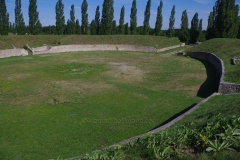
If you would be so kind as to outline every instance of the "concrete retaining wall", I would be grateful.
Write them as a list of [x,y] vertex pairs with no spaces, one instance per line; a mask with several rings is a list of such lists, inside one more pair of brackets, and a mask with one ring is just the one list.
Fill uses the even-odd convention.
[[0,58],[3,58],[15,56],[27,56],[28,55],[28,51],[27,51],[23,49],[9,49],[5,50],[0,50]]
[[53,47],[47,46],[41,47],[32,49],[34,55],[40,54],[55,53],[69,52],[88,51],[111,51],[109,50],[118,51],[127,51],[146,52],[151,52],[155,53],[158,51],[153,47],[142,46],[126,45],[110,45],[105,44],[101,45],[72,45],[54,46]]
[[220,76],[220,82],[218,92],[223,94],[227,94],[240,93],[240,84],[228,83],[224,82],[224,73],[225,75],[224,65],[223,61],[218,57],[215,55],[211,53],[201,52],[192,52],[194,53],[190,53],[190,57],[195,58],[201,60],[205,60],[212,64],[213,65],[217,68],[218,72],[217,74],[221,75]]

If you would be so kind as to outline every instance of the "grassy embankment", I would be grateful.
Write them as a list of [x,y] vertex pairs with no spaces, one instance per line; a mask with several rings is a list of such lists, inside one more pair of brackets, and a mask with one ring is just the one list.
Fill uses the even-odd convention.
[[[113,52],[84,52],[41,55],[22,57],[15,57],[0,59],[0,106],[1,110],[0,117],[0,159],[49,159],[61,156],[65,158],[72,157],[97,149],[108,146],[120,141],[151,130],[190,106],[197,103],[208,95],[198,95],[199,89],[206,79],[206,69],[207,65],[193,59],[175,56],[168,57],[161,54],[128,52]],[[26,42],[16,41],[19,46],[27,43],[31,45],[32,41]],[[215,73],[217,70],[208,70],[209,73]],[[212,88],[205,88],[206,91]],[[159,44],[164,42],[154,42]],[[46,44],[46,42],[40,42]]]
[[240,56],[240,39],[229,39],[225,38],[227,39],[213,39],[202,43],[202,44],[195,47],[193,47],[186,51],[186,52],[190,53],[191,52],[198,52],[196,51],[208,52],[216,54],[217,56],[223,60],[225,67],[225,72],[226,72],[225,76],[225,80],[226,82],[239,83],[240,85],[240,66],[238,60],[237,63],[239,64],[235,65],[232,65],[231,62],[231,58],[235,57],[236,56]]
[[154,47],[158,49],[162,48],[176,45],[180,44],[178,38],[171,38],[155,36],[129,35],[128,36],[124,35],[116,35],[96,36],[82,35],[78,36],[74,35],[45,35],[31,36],[27,35],[25,36],[1,36],[0,39],[0,49],[10,49],[12,48],[11,44],[12,44],[19,48],[23,48],[23,46],[27,44],[31,46],[32,47],[39,47],[44,45],[48,45],[52,46],[54,45],[58,45],[58,43],[61,43],[61,45],[78,44],[125,44],[130,45],[149,46]]

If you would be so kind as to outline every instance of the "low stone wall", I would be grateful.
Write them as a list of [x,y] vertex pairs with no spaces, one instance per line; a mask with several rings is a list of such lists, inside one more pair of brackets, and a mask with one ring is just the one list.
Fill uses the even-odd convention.
[[28,51],[27,51],[24,49],[9,49],[5,50],[0,50],[0,58],[3,58],[15,56],[27,56],[28,55]]
[[171,49],[175,49],[176,48],[185,46],[185,43],[181,43],[183,44],[173,46],[160,49],[157,50],[157,52],[161,52],[166,51]]
[[240,93],[240,84],[237,84],[224,82],[222,83],[220,83],[219,88],[219,93],[226,94]]
[[51,47],[49,46],[36,48],[32,48],[33,54],[34,55],[40,54],[55,53],[69,52],[88,51],[112,51],[110,50],[116,51],[127,51],[146,52],[151,52],[155,53],[158,51],[153,47],[142,46],[126,45],[110,45],[104,44],[102,45],[71,45],[55,46]]
[[31,51],[36,52],[44,52],[49,50],[53,47],[49,46],[44,46],[36,48],[32,48],[33,50]]
[[232,58],[232,64],[235,65],[236,65],[236,60],[240,60],[240,56],[239,56]]
[[224,65],[223,61],[218,57],[215,55],[211,53],[201,52],[192,52],[194,53],[190,53],[190,57],[195,58],[201,60],[205,60],[212,64],[213,65],[217,68],[218,72],[217,74],[220,74],[220,81],[219,85],[218,92],[222,94],[227,94],[240,93],[240,84],[237,84],[224,82],[224,73],[225,75]]

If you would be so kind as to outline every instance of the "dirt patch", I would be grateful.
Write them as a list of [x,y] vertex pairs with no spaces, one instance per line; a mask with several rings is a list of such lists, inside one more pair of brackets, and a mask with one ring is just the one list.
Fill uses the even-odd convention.
[[128,63],[124,62],[109,62],[108,64],[111,69],[113,69],[107,72],[106,73],[110,76],[111,76],[115,78],[121,79],[122,82],[141,82],[143,79],[143,74],[144,74],[142,70],[134,66],[130,66]]
[[93,57],[91,58],[86,58],[72,59],[66,59],[65,62],[68,63],[81,63],[96,64],[102,64],[106,61],[105,60],[104,58],[97,57]]
[[10,75],[5,79],[10,80],[12,81],[21,79],[26,78],[28,78],[33,75],[29,74],[28,74],[18,73],[20,74],[16,74]]

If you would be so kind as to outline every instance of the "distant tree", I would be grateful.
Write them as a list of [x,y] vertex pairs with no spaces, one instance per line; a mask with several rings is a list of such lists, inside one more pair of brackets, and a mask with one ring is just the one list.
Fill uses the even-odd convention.
[[3,35],[8,35],[9,31],[9,15],[7,11],[5,0],[0,0],[0,34]]
[[218,33],[221,38],[234,38],[237,36],[239,23],[238,20],[238,18],[239,6],[235,4],[235,0],[217,0],[215,7],[216,13],[214,19],[215,17],[215,25]]
[[66,26],[65,24],[64,34],[70,34],[71,33],[70,20],[68,18],[67,22]]
[[118,28],[116,22],[116,20],[114,20],[112,21],[111,34],[113,35],[118,33]]
[[71,8],[70,15],[69,30],[69,34],[75,34],[76,30],[75,14],[75,12],[74,5],[72,5]]
[[181,23],[181,29],[179,33],[179,40],[182,42],[184,42],[188,44],[190,39],[189,28],[188,29],[189,24],[188,23],[188,19],[187,10],[184,10],[182,14]]
[[171,11],[171,15],[169,20],[169,24],[168,35],[169,37],[173,37],[174,35],[174,31],[175,17],[175,5],[174,5]]
[[213,12],[210,12],[208,19],[208,24],[206,34],[206,39],[210,39],[215,37],[215,33],[214,35],[215,30],[214,21],[214,17]]
[[64,8],[64,3],[63,5],[62,0],[58,0],[58,3],[57,1],[55,9],[56,15],[56,31],[58,35],[62,35],[64,32],[65,27],[65,23]]
[[88,4],[86,0],[83,0],[82,7],[81,5],[82,20],[81,33],[83,34],[87,34],[88,30],[88,16],[87,12],[88,8]]
[[198,41],[201,42],[205,41],[205,37],[202,30],[202,19],[200,19],[199,24],[199,28],[198,26],[199,32]]
[[25,24],[21,8],[21,0],[16,0],[15,3],[15,18],[16,32],[17,34],[22,35],[26,33],[25,28]]
[[125,34],[128,35],[129,33],[129,26],[127,22],[125,25]]
[[42,25],[40,21],[38,20],[36,24],[36,25],[38,29],[38,34],[41,33],[42,33]]
[[92,35],[96,35],[96,24],[95,20],[92,20],[90,26],[90,34]]
[[119,34],[124,34],[124,28],[125,30],[124,21],[125,12],[125,8],[124,5],[121,9],[120,15],[119,26]]
[[29,18],[29,30],[30,34],[35,35],[37,35],[39,32],[39,28],[38,24],[40,23],[39,16],[39,12],[37,10],[37,0],[29,0],[29,12],[28,10]]
[[161,32],[163,31],[161,31],[163,23],[162,9],[163,7],[163,1],[161,0],[160,2],[160,6],[159,4],[157,11],[157,16],[155,26],[155,34],[156,36],[160,36],[162,33]]
[[106,35],[108,35],[112,33],[112,29],[114,16],[114,8],[113,6],[114,0],[104,0],[103,5],[102,13],[101,26],[101,34]]
[[190,39],[191,43],[196,43],[198,41],[199,33],[199,24],[198,13],[194,13],[196,14],[194,15],[192,20],[191,23],[190,35]]
[[81,34],[81,29],[79,20],[77,18],[76,23],[76,34],[79,35]]
[[132,35],[136,34],[137,28],[137,13],[136,0],[133,0],[132,5],[130,19],[130,27],[131,33]]
[[101,23],[100,18],[100,6],[97,6],[95,16],[96,30],[96,34],[99,35],[100,33],[100,21]]
[[148,35],[149,33],[150,25],[149,27],[149,23],[151,12],[150,14],[151,6],[151,0],[148,0],[144,14],[144,18],[143,29],[143,33],[144,35]]

